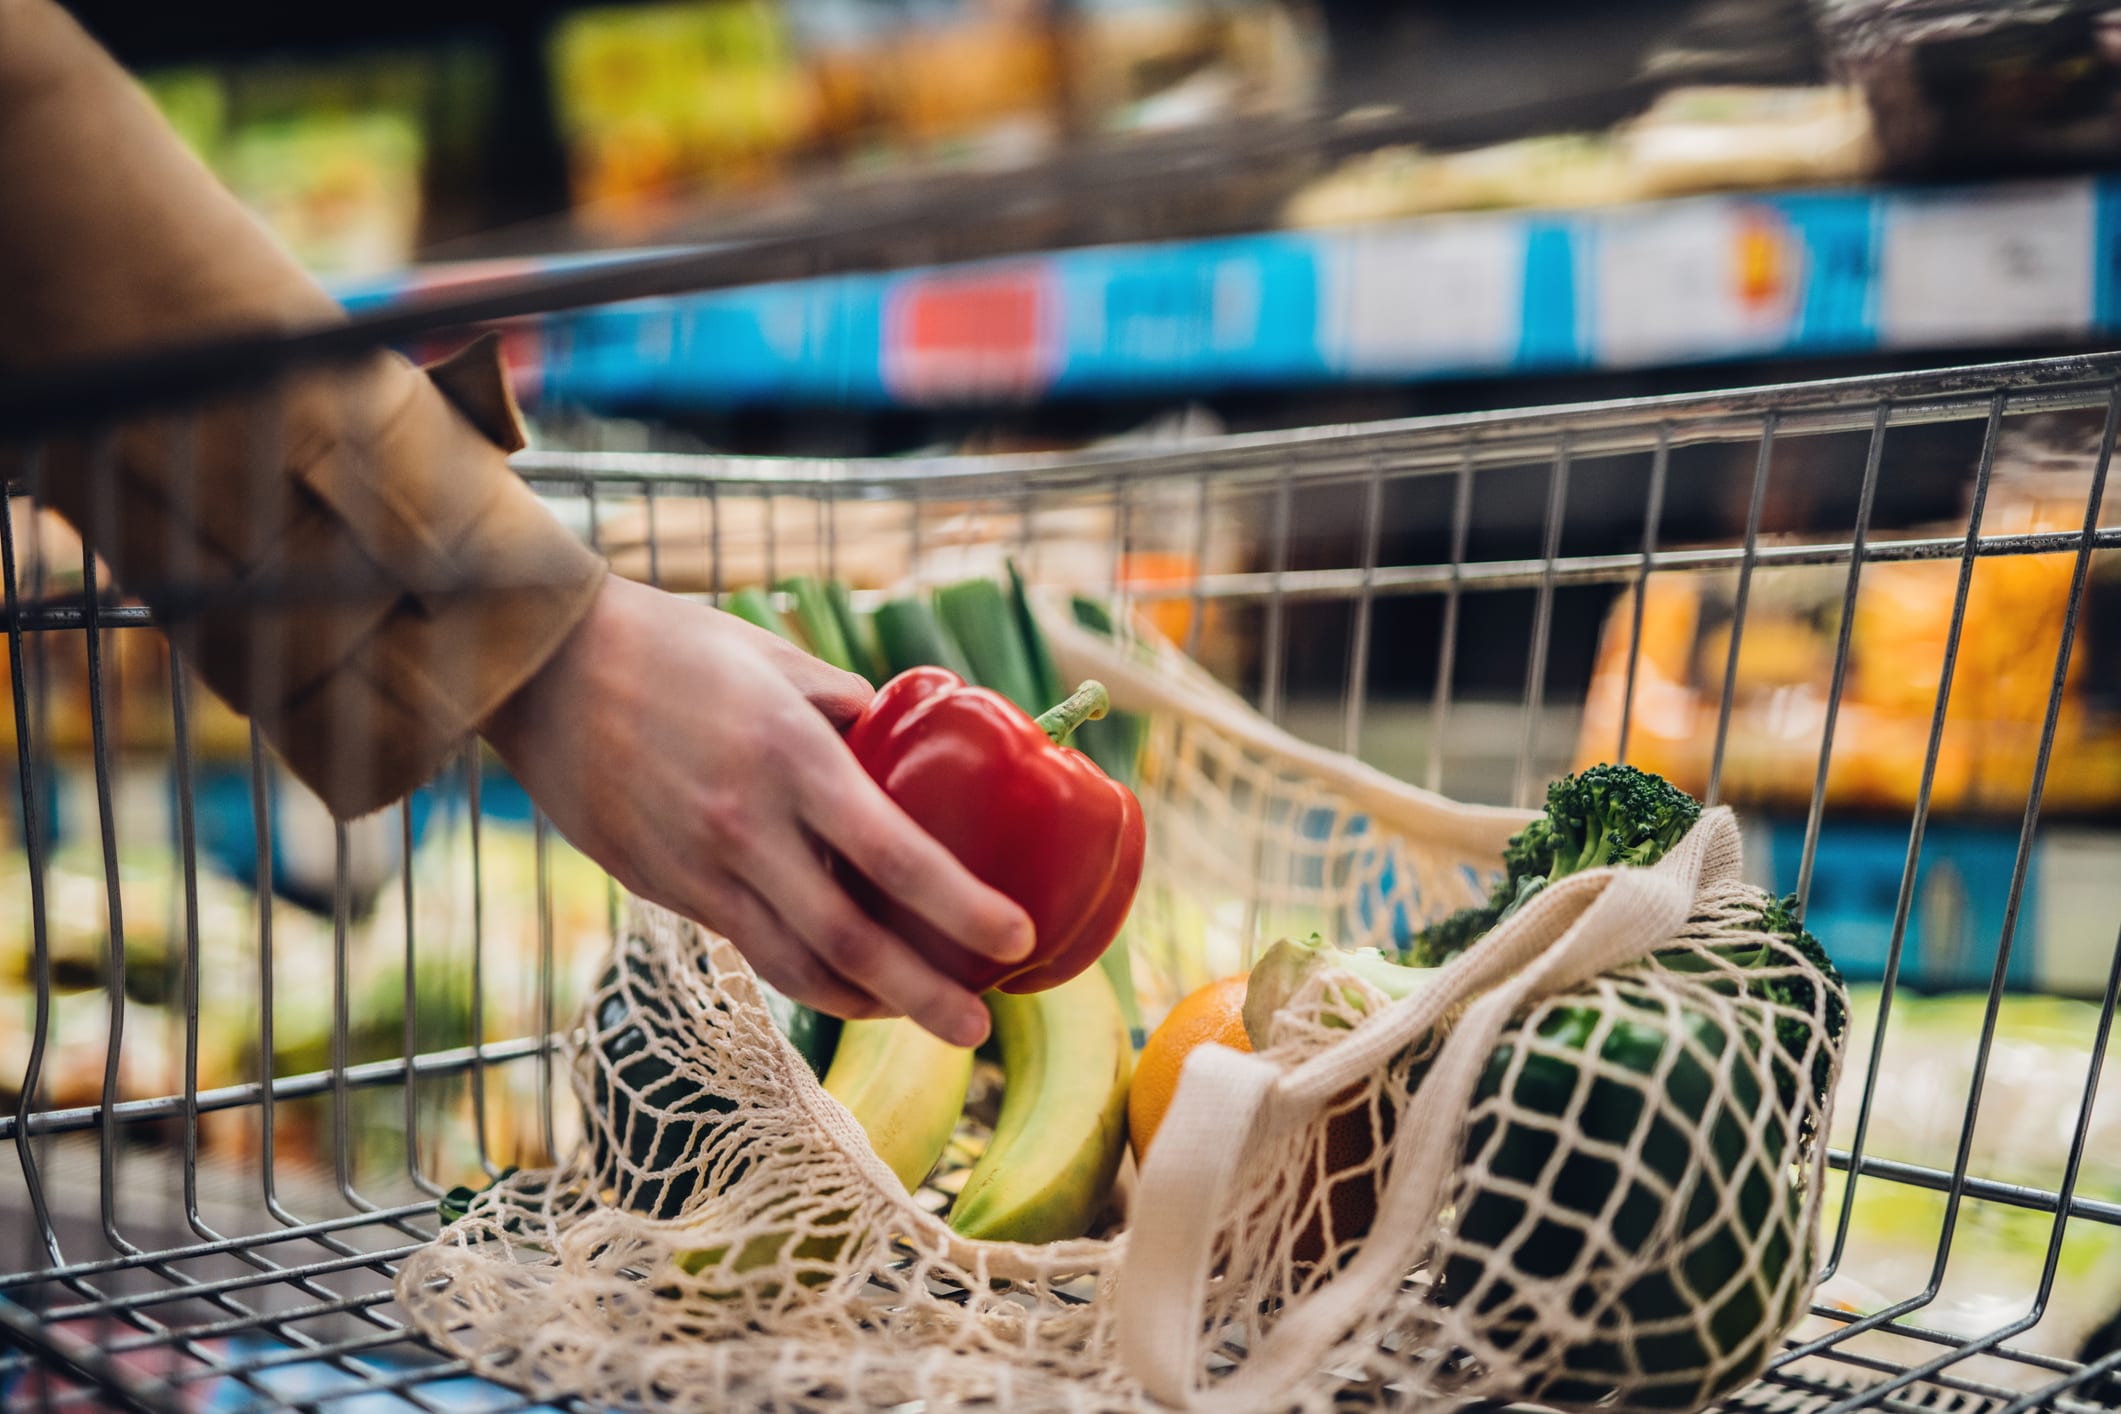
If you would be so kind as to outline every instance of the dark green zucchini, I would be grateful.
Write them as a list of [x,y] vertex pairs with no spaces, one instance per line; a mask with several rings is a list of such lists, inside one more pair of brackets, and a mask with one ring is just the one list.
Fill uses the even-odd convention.
[[[629,950],[624,959],[630,985],[620,986],[616,963],[607,969],[598,982],[599,1003],[588,1042],[605,1062],[593,1068],[590,1096],[601,1122],[590,1125],[590,1145],[596,1171],[617,1204],[660,1218],[675,1217],[698,1190],[700,1167],[691,1163],[717,1117],[734,1111],[734,1101],[683,1081],[655,1042],[680,1032],[671,1001],[659,992],[647,958]],[[829,1063],[841,1023],[786,998],[759,983],[774,1023],[820,1077]],[[650,1106],[665,1119],[641,1112]]]

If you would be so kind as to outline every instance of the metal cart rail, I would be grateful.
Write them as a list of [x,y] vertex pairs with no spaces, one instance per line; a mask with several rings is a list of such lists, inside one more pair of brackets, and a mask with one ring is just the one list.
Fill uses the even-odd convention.
[[[1944,1195],[1930,1274],[1860,1317],[1830,1305],[1735,1405],[1753,1408],[2072,1410],[2115,1407],[2121,1352],[2059,1355],[2025,1339],[2049,1313],[2066,1238],[2121,1223],[2121,1202],[2080,1190],[2121,979],[2121,937],[2087,1018],[2082,1070],[2054,1077],[2067,1154],[2048,1182],[1984,1173],[1974,1146],[2040,826],[2094,570],[2121,552],[2121,525],[2102,507],[2121,404],[2121,357],[2104,355],[1665,398],[1212,439],[1179,448],[1042,456],[832,462],[641,454],[524,453],[519,472],[630,573],[695,594],[723,593],[728,508],[763,507],[765,565],[800,554],[829,573],[880,536],[897,536],[908,568],[933,575],[935,509],[985,525],[1040,578],[1168,607],[1185,647],[1221,669],[1270,718],[1458,795],[1523,802],[1571,757],[1590,678],[1586,608],[1620,603],[1624,665],[1615,755],[1644,740],[1645,593],[1653,577],[1715,578],[1729,590],[1727,641],[1711,662],[1704,794],[1716,799],[1757,721],[1736,703],[1761,584],[1796,566],[1838,575],[1830,672],[1808,764],[1795,892],[1808,899],[1818,865],[1860,595],[1882,566],[1933,561],[1957,567],[1915,792],[1893,825],[1904,845],[1869,1051],[1853,1056],[1839,1099],[1856,1120],[1830,1160],[1847,1181],[1827,1215],[1825,1266],[1843,1266],[1858,1195],[1891,1187]],[[376,822],[330,830],[329,882],[311,910],[260,887],[232,914],[206,838],[230,819],[249,831],[253,881],[281,871],[286,785],[257,734],[207,743],[212,705],[91,555],[55,562],[37,521],[41,437],[253,382],[282,367],[547,306],[756,274],[740,250],[476,296],[296,338],[251,340],[20,385],[0,399],[11,515],[0,518],[13,739],[10,879],[27,947],[0,1137],[14,1153],[0,1186],[0,1387],[31,1408],[341,1408],[355,1395],[425,1411],[525,1407],[406,1331],[390,1297],[394,1263],[436,1232],[435,1199],[470,1166],[489,1174],[565,1144],[567,1106],[552,1095],[569,947],[554,916],[563,842],[531,815],[529,902],[495,881],[498,783],[472,747],[437,786]],[[2035,558],[2068,568],[2030,777],[2008,824],[2015,838],[2000,927],[1979,940],[1987,977],[1951,1154],[1937,1163],[1872,1152],[1874,1123],[1898,1094],[1886,1046],[1979,566]],[[2044,1264],[2028,1307],[1973,1333],[1931,1319],[1969,1203],[2047,1216]],[[2096,431],[2074,520],[2055,528],[1998,530],[1983,524],[2004,436],[2036,415],[2078,419]],[[1968,501],[1951,534],[1882,527],[1877,509],[1925,477],[1963,487]],[[235,975],[252,1029],[215,1071],[218,1017],[201,1001]],[[1771,494],[1791,463],[1823,490],[1807,527]],[[321,1051],[284,1045],[295,1000],[325,1008]],[[1189,573],[1144,580],[1129,555],[1154,543],[1182,556]],[[407,861],[446,851],[444,884],[410,866],[378,874],[363,861],[376,847]],[[400,1013],[380,1031],[356,1015],[378,970]],[[56,938],[92,934],[91,976],[67,978]],[[167,828],[138,839],[126,811],[147,796],[166,801]],[[136,845],[167,851],[167,875],[132,888]],[[1632,507],[1620,524],[1583,528],[1591,501]],[[1055,526],[1096,553],[1054,565]],[[460,927],[424,932],[439,887]],[[162,696],[132,687],[143,660],[160,662]],[[69,1065],[93,1093],[62,1100]],[[153,918],[159,953],[133,946]],[[1498,687],[1492,663],[1523,665]]]

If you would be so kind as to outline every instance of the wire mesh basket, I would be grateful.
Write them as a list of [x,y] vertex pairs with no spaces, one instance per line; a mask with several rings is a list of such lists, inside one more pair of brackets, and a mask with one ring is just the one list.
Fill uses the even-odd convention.
[[[1020,565],[1033,582],[1116,596],[1291,732],[1464,800],[1526,805],[1550,776],[1596,759],[1633,760],[1743,812],[1758,880],[1791,892],[1859,988],[1854,1059],[1840,1092],[1820,1302],[1736,1409],[2090,1410],[2121,1401],[2121,1101],[2101,1086],[2121,978],[2121,904],[2110,879],[2121,809],[2121,658],[2111,645],[2121,530],[2102,507],[2121,402],[2121,358],[2094,357],[1042,456],[826,462],[621,453],[522,453],[517,471],[621,573],[700,597],[813,571],[870,593]],[[444,1191],[564,1151],[578,1127],[554,1091],[556,1047],[619,909],[618,888],[569,846],[474,741],[439,779],[378,817],[337,824],[289,778],[258,733],[199,688],[149,612],[47,513],[50,440],[205,394],[264,387],[283,367],[555,304],[642,293],[641,269],[29,384],[0,399],[11,513],[1,521],[11,695],[1,1135],[14,1151],[0,1183],[0,1388],[26,1408],[524,1408],[408,1332],[391,1297],[396,1263],[433,1237]],[[1207,975],[1268,942],[1237,925]],[[1152,1009],[1192,980],[1177,966],[1143,984]],[[669,283],[718,277],[714,255],[652,275]]]

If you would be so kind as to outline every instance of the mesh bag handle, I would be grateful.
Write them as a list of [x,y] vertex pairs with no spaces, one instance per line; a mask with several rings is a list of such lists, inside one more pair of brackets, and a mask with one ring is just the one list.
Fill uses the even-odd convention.
[[1068,681],[1095,677],[1105,684],[1117,709],[1169,718],[1212,733],[1247,752],[1332,793],[1373,817],[1382,827],[1414,841],[1440,843],[1453,852],[1498,857],[1509,838],[1538,812],[1512,808],[1465,804],[1398,779],[1351,756],[1307,743],[1272,723],[1168,641],[1130,630],[1118,642],[1082,627],[1041,600],[1038,618],[1058,668]]
[[[1508,1020],[1535,1000],[1651,954],[1686,926],[1701,887],[1737,877],[1741,835],[1728,807],[1710,810],[1654,869],[1597,869],[1563,879],[1445,968],[1432,986],[1391,1006],[1314,1056],[1287,1067],[1274,1057],[1203,1046],[1189,1058],[1157,1144],[1143,1168],[1117,1287],[1119,1348],[1130,1372],[1152,1396],[1179,1408],[1268,1407],[1296,1382],[1315,1373],[1360,1313],[1398,1285],[1436,1228],[1449,1181],[1460,1163],[1456,1145],[1425,1142],[1430,1135],[1458,1133],[1486,1061]],[[1394,1135],[1393,1161],[1367,1241],[1334,1279],[1287,1306],[1234,1373],[1209,1383],[1205,1375],[1213,1324],[1203,1312],[1220,1227],[1274,1137],[1318,1120],[1334,1096],[1442,1025],[1463,1008]]]

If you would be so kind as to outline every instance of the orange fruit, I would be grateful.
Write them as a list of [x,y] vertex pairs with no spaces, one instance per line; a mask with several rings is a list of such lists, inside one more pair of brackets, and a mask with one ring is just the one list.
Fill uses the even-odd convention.
[[1204,985],[1181,1000],[1149,1037],[1137,1059],[1129,1095],[1129,1132],[1137,1162],[1142,1160],[1174,1097],[1186,1058],[1200,1045],[1214,1043],[1249,1053],[1251,1048],[1241,1015],[1248,982],[1244,973]]

